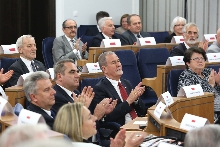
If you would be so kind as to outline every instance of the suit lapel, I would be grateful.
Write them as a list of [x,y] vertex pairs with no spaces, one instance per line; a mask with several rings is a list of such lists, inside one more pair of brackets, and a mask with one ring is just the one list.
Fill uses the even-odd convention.
[[71,48],[70,44],[64,35],[62,36],[65,46],[67,46],[67,48],[72,49],[72,46]]
[[74,102],[72,98],[72,97],[69,96],[60,86],[56,85],[54,86],[56,90],[57,89],[64,97],[67,101],[73,103]]
[[137,41],[136,37],[134,35],[131,31],[128,30],[128,32],[129,32],[133,43]]
[[24,62],[20,59],[17,61],[20,63],[21,67],[24,72],[25,73],[29,73],[30,72]]

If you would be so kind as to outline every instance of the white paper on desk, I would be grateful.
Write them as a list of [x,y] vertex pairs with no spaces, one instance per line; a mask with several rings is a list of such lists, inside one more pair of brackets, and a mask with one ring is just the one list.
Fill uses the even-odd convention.
[[157,147],[179,147],[179,146],[172,144],[164,142],[160,142]]
[[32,73],[34,72],[29,72],[31,73],[27,73],[20,76],[17,82],[17,86],[22,86],[24,82],[24,81],[26,78],[28,76]]
[[165,102],[166,106],[169,106],[174,103],[173,99],[170,93],[168,91],[164,93],[163,92],[162,96]]
[[172,37],[171,43],[176,43],[177,44],[185,42],[184,41],[184,40],[183,36],[173,36],[173,39]]
[[54,79],[54,68],[50,68],[45,71],[50,75],[50,77],[53,81]]
[[186,96],[187,98],[199,96],[205,95],[204,94],[203,90],[200,84],[195,85],[185,86],[180,89],[177,95],[178,96]]
[[206,55],[208,59],[208,62],[220,62],[220,53],[207,53]]
[[103,39],[100,45],[100,47],[120,47],[121,46],[121,42],[120,39]]
[[143,123],[143,125],[147,124],[148,121],[136,121],[132,124],[137,124],[142,125]]
[[18,53],[18,51],[15,44],[10,44],[12,45],[1,45],[0,49],[0,53],[1,53],[4,54],[2,53],[7,54],[13,54]]
[[87,67],[89,73],[95,73],[102,72],[102,70],[100,68],[98,63],[86,63],[86,67]]
[[216,41],[216,34],[204,34],[202,41],[205,42],[205,40],[209,40],[207,41],[212,42]]
[[8,98],[5,92],[1,86],[0,87],[0,93],[1,93],[3,98],[6,100],[8,100]]
[[25,123],[30,124],[45,123],[45,121],[41,114],[36,113],[25,109],[22,109],[19,115],[18,120],[18,124]]
[[164,110],[166,106],[163,102],[160,101],[158,105],[156,107],[154,111],[154,115],[158,118],[160,119],[161,115]]
[[169,66],[174,66],[181,65],[185,65],[185,62],[183,60],[183,56],[172,56],[174,57],[169,57],[166,62],[166,65]]
[[1,116],[3,109],[8,101],[3,98],[0,96],[0,118],[1,120]]
[[156,45],[156,42],[154,37],[147,37],[143,38],[138,38],[136,44],[138,46],[151,45]]
[[202,127],[207,123],[209,123],[208,119],[206,118],[201,117],[193,115],[186,113],[183,118],[181,122],[180,127],[182,129],[189,130],[187,131],[197,128]]

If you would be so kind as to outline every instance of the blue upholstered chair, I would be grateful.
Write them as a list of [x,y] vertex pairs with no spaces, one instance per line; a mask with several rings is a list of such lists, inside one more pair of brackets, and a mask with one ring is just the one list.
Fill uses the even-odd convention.
[[1,62],[1,68],[5,69],[4,70],[4,74],[5,73],[7,72],[9,67],[16,61],[19,59],[17,58],[10,58],[2,57]]
[[22,105],[19,103],[17,103],[14,108],[14,112],[18,117],[19,115],[21,110],[24,109]]
[[87,52],[89,48],[90,46],[91,48],[92,40],[94,37],[95,36],[89,36],[83,35],[81,39],[82,42],[85,43],[87,42]]
[[207,66],[207,68],[211,68],[214,69],[218,74],[220,66],[219,64],[218,64],[215,64]]
[[164,43],[164,41],[165,37],[169,36],[169,33],[166,31],[162,32],[147,32],[152,36],[150,37],[154,37],[157,44],[158,43]]
[[180,74],[185,70],[183,69],[174,69],[170,70],[170,71],[167,76],[167,89],[171,95],[171,96],[176,97],[177,95],[177,88]]
[[54,65],[52,51],[53,44],[53,40],[54,42],[55,37],[48,37],[44,39],[43,38],[42,45],[42,53],[44,60],[45,65],[47,69],[52,68],[53,68],[53,63]]

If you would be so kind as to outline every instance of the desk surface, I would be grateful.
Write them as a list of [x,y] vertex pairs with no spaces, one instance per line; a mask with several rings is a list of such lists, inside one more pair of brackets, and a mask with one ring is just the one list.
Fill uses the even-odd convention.
[[146,121],[149,119],[146,117],[138,117],[134,119],[121,127],[121,128],[126,129],[127,132],[127,130],[132,131],[141,131],[144,129],[139,129],[139,124],[132,124],[136,121]]

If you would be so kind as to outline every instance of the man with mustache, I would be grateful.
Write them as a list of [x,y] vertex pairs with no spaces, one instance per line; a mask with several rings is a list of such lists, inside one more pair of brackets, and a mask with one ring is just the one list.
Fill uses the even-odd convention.
[[[73,59],[74,61],[77,66],[76,61],[82,59],[88,59],[88,52],[86,51],[87,45],[87,41],[84,45],[83,42],[76,38],[77,30],[77,25],[75,21],[73,20],[65,20],[62,25],[62,29],[64,33],[64,35],[56,38],[55,39],[53,43],[53,46],[52,51],[54,64],[58,62],[59,60],[64,59]],[[77,68],[80,70],[82,69]]]
[[[171,58],[173,56],[184,56],[185,51],[191,47],[193,46],[197,46],[197,40],[199,36],[199,30],[196,24],[194,23],[190,23],[186,24],[183,28],[183,34],[184,42],[179,44],[179,45],[175,47],[171,50],[170,54]],[[204,41],[206,42],[199,42],[198,47],[199,47],[203,48],[206,51],[208,47],[208,40]]]
[[23,35],[17,39],[16,45],[19,53],[20,54],[20,58],[14,63],[10,66],[8,70],[13,70],[14,72],[12,76],[6,84],[6,87],[8,87],[16,85],[18,80],[21,75],[31,72],[40,71],[46,71],[45,66],[39,61],[35,60],[36,56],[36,52],[37,50],[35,40],[31,35]]

